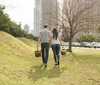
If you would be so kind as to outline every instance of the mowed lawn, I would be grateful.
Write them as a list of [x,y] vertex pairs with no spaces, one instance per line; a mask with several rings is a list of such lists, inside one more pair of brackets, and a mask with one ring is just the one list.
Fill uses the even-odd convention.
[[7,33],[0,32],[0,85],[100,85],[100,49],[82,48],[73,48],[73,53],[66,52],[68,53],[65,55],[61,55],[60,62],[60,66],[55,66],[52,52],[51,47],[50,50],[48,62],[48,63],[47,67],[42,66],[41,57],[37,58],[35,57],[34,52],[36,50],[36,46],[37,42],[29,39],[21,38],[15,38],[10,35],[6,34]]

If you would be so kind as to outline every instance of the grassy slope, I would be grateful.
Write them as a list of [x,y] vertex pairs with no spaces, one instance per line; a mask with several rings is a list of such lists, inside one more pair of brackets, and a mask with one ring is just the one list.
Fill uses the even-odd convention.
[[2,32],[0,32],[0,85],[100,85],[100,50],[98,49],[73,48],[74,52],[75,53],[68,53],[64,56],[61,56],[61,63],[60,67],[55,67],[54,64],[53,56],[51,50],[50,51],[48,63],[48,67],[46,68],[44,68],[41,64],[41,58],[35,58],[34,53],[35,48],[36,50],[36,42],[28,39],[23,38],[17,39],[6,33]]
[[18,39],[15,38],[8,34],[4,32],[1,32],[0,30],[0,85],[20,85],[22,83],[22,85],[23,85],[23,83],[26,83],[28,85],[27,83],[31,83],[28,80],[27,76],[28,72],[28,67],[29,69],[31,65],[35,63],[32,62],[32,59],[36,58],[34,56],[34,48],[32,48],[27,45]]
[[23,42],[31,47],[35,47],[37,43],[37,42],[30,39],[22,38],[17,38],[22,41],[23,41]]

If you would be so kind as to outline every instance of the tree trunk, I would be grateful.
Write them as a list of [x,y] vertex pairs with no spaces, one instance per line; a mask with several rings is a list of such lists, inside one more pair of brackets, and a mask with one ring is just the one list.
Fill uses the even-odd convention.
[[72,38],[70,36],[69,45],[68,51],[71,52],[72,52]]

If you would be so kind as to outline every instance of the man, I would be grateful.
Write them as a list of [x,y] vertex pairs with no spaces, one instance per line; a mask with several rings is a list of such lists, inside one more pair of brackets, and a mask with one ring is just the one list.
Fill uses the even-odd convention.
[[41,46],[42,56],[42,60],[44,65],[47,66],[47,64],[49,53],[49,49],[50,45],[49,42],[50,44],[51,33],[47,28],[49,27],[46,25],[44,25],[44,29],[40,32],[38,39],[38,42],[41,42]]

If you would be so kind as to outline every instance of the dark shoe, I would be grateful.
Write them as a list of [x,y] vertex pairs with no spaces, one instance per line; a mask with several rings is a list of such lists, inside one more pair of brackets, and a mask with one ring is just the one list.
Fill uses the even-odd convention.
[[59,61],[58,60],[58,65],[60,65]]

